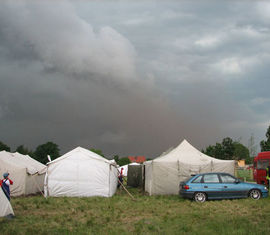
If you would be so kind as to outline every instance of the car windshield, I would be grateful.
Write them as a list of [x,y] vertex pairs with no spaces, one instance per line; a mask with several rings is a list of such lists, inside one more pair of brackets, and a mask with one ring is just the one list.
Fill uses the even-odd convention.
[[257,169],[266,169],[269,165],[269,160],[267,159],[263,159],[265,160],[258,160],[257,167]]

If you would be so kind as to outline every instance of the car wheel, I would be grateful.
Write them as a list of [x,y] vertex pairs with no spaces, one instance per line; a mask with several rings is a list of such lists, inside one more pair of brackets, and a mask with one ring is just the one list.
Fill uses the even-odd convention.
[[196,192],[194,195],[194,200],[197,202],[201,202],[201,203],[206,201],[206,194],[202,192]]
[[257,200],[261,198],[261,192],[260,191],[256,189],[252,189],[249,194],[249,197],[255,200]]

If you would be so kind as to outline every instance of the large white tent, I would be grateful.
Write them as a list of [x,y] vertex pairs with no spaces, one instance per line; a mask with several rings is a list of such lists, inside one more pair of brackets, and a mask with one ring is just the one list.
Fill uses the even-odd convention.
[[145,168],[145,190],[151,195],[161,195],[178,194],[179,190],[179,183],[194,174],[206,172],[225,172],[234,175],[235,164],[235,160],[221,160],[210,157],[202,153],[191,145],[185,139],[180,145],[173,149],[163,154],[159,157],[151,161],[144,162]]
[[12,153],[4,151],[0,151],[0,172],[1,176],[6,172],[10,173],[10,177],[14,184],[10,186],[11,196],[16,196],[32,194],[39,192],[43,189],[45,173],[41,173],[42,169],[46,168],[46,166],[27,155],[25,155],[18,153]]
[[81,147],[78,147],[51,162],[47,163],[47,172],[46,172],[44,188],[45,196],[62,197],[60,196],[79,197],[101,196],[110,197],[115,193],[117,188],[117,167],[114,161],[108,160],[95,153]]
[[0,188],[0,217],[4,217],[10,215],[14,215],[14,213],[11,205],[9,201],[3,191],[1,187]]

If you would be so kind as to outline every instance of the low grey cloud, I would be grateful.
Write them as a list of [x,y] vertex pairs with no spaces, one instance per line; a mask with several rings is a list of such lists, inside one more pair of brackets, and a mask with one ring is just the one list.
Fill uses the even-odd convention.
[[244,144],[253,132],[257,142],[264,138],[264,134],[269,124],[269,86],[268,71],[270,60],[270,46],[269,4],[263,1],[241,3],[205,1],[196,4],[188,1],[143,1],[136,3],[121,1],[59,1],[55,2],[13,1],[0,2],[0,84],[1,88],[0,99],[0,139],[13,147],[23,144],[34,149],[37,145],[51,140],[58,143],[63,153],[79,145],[88,148],[100,148],[108,155],[144,155],[154,157],[186,138],[198,148],[220,141],[227,136],[237,139],[241,137]]

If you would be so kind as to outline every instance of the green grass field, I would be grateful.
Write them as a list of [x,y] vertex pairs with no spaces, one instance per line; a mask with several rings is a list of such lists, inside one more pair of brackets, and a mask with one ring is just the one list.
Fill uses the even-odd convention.
[[249,199],[213,201],[208,201],[202,204],[180,198],[177,196],[149,196],[145,195],[136,189],[132,189],[131,192],[137,200],[134,201],[126,194],[124,190],[118,191],[116,195],[111,198],[102,198],[98,197],[86,198],[50,198],[46,199],[41,196],[13,198],[11,202],[16,216],[14,219],[10,219],[0,218],[0,234],[98,234],[190,234],[268,234],[270,231],[270,198],[256,201]]

